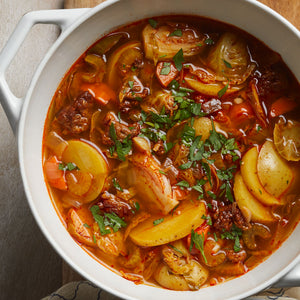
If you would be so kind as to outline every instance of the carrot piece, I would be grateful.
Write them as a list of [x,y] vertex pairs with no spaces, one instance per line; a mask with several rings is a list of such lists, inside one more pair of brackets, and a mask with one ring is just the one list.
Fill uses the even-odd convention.
[[297,107],[298,103],[295,101],[289,98],[285,97],[281,97],[278,99],[273,103],[272,103],[270,111],[270,117],[272,117],[273,118],[288,112],[292,110]]
[[252,108],[251,105],[246,102],[244,102],[237,104],[233,104],[233,105],[230,110],[230,117],[231,121],[235,122],[235,123],[239,124],[250,119],[250,118],[254,117],[254,113]]
[[161,84],[165,87],[166,87],[176,78],[179,73],[173,62],[164,62],[162,61],[158,63],[156,67],[156,75]]
[[59,162],[56,156],[52,156],[49,160],[45,161],[44,166],[44,171],[47,179],[50,185],[55,188],[62,190],[67,190],[68,187],[66,181],[65,177],[65,173],[64,171],[59,169]]
[[110,87],[110,86],[102,82],[101,83],[97,83],[93,84],[87,83],[84,84],[80,87],[85,91],[87,91],[92,94],[95,99],[99,102],[99,104],[105,105],[109,102],[112,101],[116,101],[117,97],[116,98],[116,94]]

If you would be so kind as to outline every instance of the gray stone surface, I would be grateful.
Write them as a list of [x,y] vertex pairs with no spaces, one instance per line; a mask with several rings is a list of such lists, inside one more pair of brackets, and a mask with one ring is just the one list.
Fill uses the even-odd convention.
[[[39,299],[55,290],[61,285],[62,279],[61,267],[62,261],[42,234],[33,217],[24,194],[18,163],[17,143],[1,106],[0,107],[0,299]],[[7,79],[13,92],[19,97],[25,94],[36,66],[58,34],[57,27],[49,25],[38,25],[33,28],[6,74]],[[31,10],[62,8],[63,0],[40,1],[34,0],[19,1],[15,0],[0,0],[0,51],[22,15]]]

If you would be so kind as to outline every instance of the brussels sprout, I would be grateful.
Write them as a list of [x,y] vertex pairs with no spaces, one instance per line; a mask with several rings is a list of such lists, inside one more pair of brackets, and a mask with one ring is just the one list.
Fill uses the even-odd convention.
[[[177,52],[182,49],[184,57],[191,56],[198,54],[205,48],[204,40],[207,39],[205,35],[198,32],[194,29],[190,28],[180,28],[176,26],[171,24],[158,27],[159,28],[154,28],[150,25],[146,26],[143,31],[143,40],[145,51],[146,58],[150,59],[156,62],[160,60],[172,59]],[[171,34],[178,31],[178,35]]]
[[288,120],[286,123],[283,118],[280,118],[278,122],[275,126],[273,134],[274,138],[274,143],[277,150],[281,156],[285,159],[289,161],[300,161],[300,122],[296,121]]
[[219,81],[225,81],[229,80],[233,84],[240,84],[247,80],[247,79],[256,66],[254,62],[252,62],[246,43],[235,34],[227,32],[222,35],[215,46],[210,52],[207,59],[207,65],[217,74]]

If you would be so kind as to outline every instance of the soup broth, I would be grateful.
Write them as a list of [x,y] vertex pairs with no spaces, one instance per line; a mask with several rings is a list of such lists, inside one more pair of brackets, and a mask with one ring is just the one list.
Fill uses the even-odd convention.
[[43,147],[43,162],[45,179],[53,202],[65,226],[76,242],[102,262],[115,269],[121,276],[138,284],[149,282],[161,287],[176,290],[197,290],[202,287],[217,284],[244,274],[259,264],[277,249],[297,225],[300,211],[299,195],[300,125],[299,84],[278,54],[269,49],[264,43],[235,27],[209,19],[192,16],[163,16],[144,20],[123,27],[103,37],[80,56],[63,78],[53,98],[45,124]]

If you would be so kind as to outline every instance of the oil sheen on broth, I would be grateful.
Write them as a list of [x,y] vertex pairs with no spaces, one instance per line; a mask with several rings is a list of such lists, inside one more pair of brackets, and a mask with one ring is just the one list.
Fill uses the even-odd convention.
[[299,197],[300,126],[299,85],[278,54],[272,51],[262,42],[234,27],[212,20],[191,16],[165,16],[145,20],[123,27],[103,37],[80,56],[67,73],[55,93],[45,125],[43,148],[43,162],[45,178],[54,204],[68,231],[77,242],[97,259],[118,272],[125,278],[136,283],[150,282],[158,286],[175,290],[196,290],[204,286],[214,285],[244,274],[259,264],[277,249],[297,225],[300,210]]

